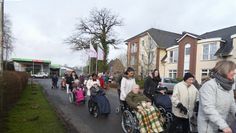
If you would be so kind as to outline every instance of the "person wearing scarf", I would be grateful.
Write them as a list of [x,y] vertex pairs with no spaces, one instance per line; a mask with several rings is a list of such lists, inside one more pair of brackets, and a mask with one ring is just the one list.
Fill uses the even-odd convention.
[[212,70],[211,75],[212,79],[203,84],[204,85],[200,88],[199,95],[199,102],[198,123],[198,132],[201,133],[217,133],[220,131],[224,133],[233,133],[232,130],[229,125],[231,123],[227,123],[227,117],[232,113],[234,117],[236,113],[236,106],[234,98],[233,90],[234,84],[234,79],[236,66],[235,62],[224,60],[218,62]]

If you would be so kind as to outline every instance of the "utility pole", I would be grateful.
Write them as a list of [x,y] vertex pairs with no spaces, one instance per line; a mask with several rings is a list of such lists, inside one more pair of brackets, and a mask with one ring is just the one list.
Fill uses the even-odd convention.
[[[0,84],[2,84],[3,76],[3,27],[4,23],[3,25],[4,19],[3,20],[4,16],[4,0],[0,0],[0,7],[1,5],[0,10],[1,10],[0,13]],[[3,90],[4,89],[0,88],[0,112],[4,111],[3,110]]]
[[4,36],[4,31],[3,33],[4,29],[4,0],[0,0],[0,7],[1,5],[0,10],[1,10],[0,15],[0,44],[1,42],[0,47],[0,78],[3,74],[3,44],[4,40],[3,42]]

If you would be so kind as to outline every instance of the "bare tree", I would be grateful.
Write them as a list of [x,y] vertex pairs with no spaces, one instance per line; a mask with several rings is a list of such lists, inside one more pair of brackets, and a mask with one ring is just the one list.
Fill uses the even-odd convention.
[[126,69],[127,65],[127,56],[124,52],[123,54],[121,54],[117,57],[121,62]]
[[115,49],[120,39],[116,39],[115,33],[114,31],[114,27],[120,26],[122,25],[122,21],[119,17],[119,16],[112,13],[109,9],[104,8],[102,9],[95,9],[91,10],[90,15],[88,18],[84,18],[80,20],[79,24],[76,25],[76,32],[65,41],[70,44],[72,47],[72,49],[77,51],[80,50],[89,48],[90,40],[96,49],[97,44],[101,43],[104,50],[104,60],[102,64],[104,68],[107,64],[107,58],[109,51],[109,47],[110,45],[115,47]]
[[10,20],[8,15],[5,15],[4,18],[4,22],[3,37],[3,57],[5,61],[5,68],[7,68],[7,62],[10,55],[13,51],[14,48],[13,43],[15,39],[12,34],[12,29],[11,31],[12,24]]
[[[142,64],[145,70],[142,70],[145,72],[141,72],[144,74],[148,74],[148,72],[150,72],[152,68],[153,64],[154,66],[155,51],[156,45],[155,45],[153,40],[150,38],[149,39],[148,43],[143,46],[144,48],[144,53],[142,55],[143,64]],[[146,72],[144,71],[146,70]]]

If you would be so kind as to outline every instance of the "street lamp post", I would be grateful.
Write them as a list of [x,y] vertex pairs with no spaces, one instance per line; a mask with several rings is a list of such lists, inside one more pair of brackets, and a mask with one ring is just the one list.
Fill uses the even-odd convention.
[[4,36],[3,38],[4,34],[4,31],[3,33],[4,29],[4,0],[0,0],[0,7],[1,5],[0,10],[0,41],[1,39],[0,44],[1,42],[0,47],[0,76],[4,75],[3,74],[3,44],[4,40],[3,42]]

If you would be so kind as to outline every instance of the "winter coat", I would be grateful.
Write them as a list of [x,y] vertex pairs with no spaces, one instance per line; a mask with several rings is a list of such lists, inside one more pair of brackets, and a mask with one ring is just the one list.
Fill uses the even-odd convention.
[[75,77],[69,76],[66,77],[66,84],[69,84],[69,88],[72,89],[73,87],[73,82],[78,79],[78,76],[76,74]]
[[121,85],[120,90],[121,91],[120,96],[120,100],[125,101],[125,99],[128,94],[132,89],[133,87],[136,83],[134,78],[129,78],[125,75],[122,79],[121,81]]
[[153,94],[154,96],[156,89],[157,91],[158,86],[160,81],[156,80],[155,80],[150,76],[148,76],[144,83],[144,94],[150,98],[152,97]]
[[223,89],[215,80],[216,79],[212,79],[203,84],[203,85],[200,90],[199,94],[200,94],[199,108],[198,117],[198,129],[199,133],[218,133],[218,129],[223,129],[230,126],[228,124],[226,121],[227,117],[230,113],[232,113],[234,117],[236,112],[236,107],[234,97],[233,90],[228,91]]
[[[172,111],[175,116],[182,118],[188,118],[192,116],[193,115],[193,111],[195,104],[198,100],[199,95],[197,90],[194,85],[192,85],[189,87],[187,87],[187,84],[183,81],[174,86],[174,88],[172,98]],[[186,115],[180,112],[180,109],[176,106],[180,103],[182,103],[184,107],[186,107],[188,111],[188,114]]]
[[140,93],[136,94],[131,91],[127,96],[125,100],[129,106],[135,109],[138,108],[136,107],[142,103],[140,102],[146,101],[147,102],[151,102],[151,100],[145,96],[145,95]]
[[58,81],[58,77],[57,76],[53,76],[52,78],[52,82],[55,83],[59,82]]
[[90,90],[92,86],[96,85],[100,86],[100,81],[98,80],[94,81],[91,79],[89,79],[86,84],[87,90],[87,95],[90,96],[91,95],[91,91]]
[[104,90],[104,85],[105,83],[102,77],[100,78],[99,79],[100,85]]

